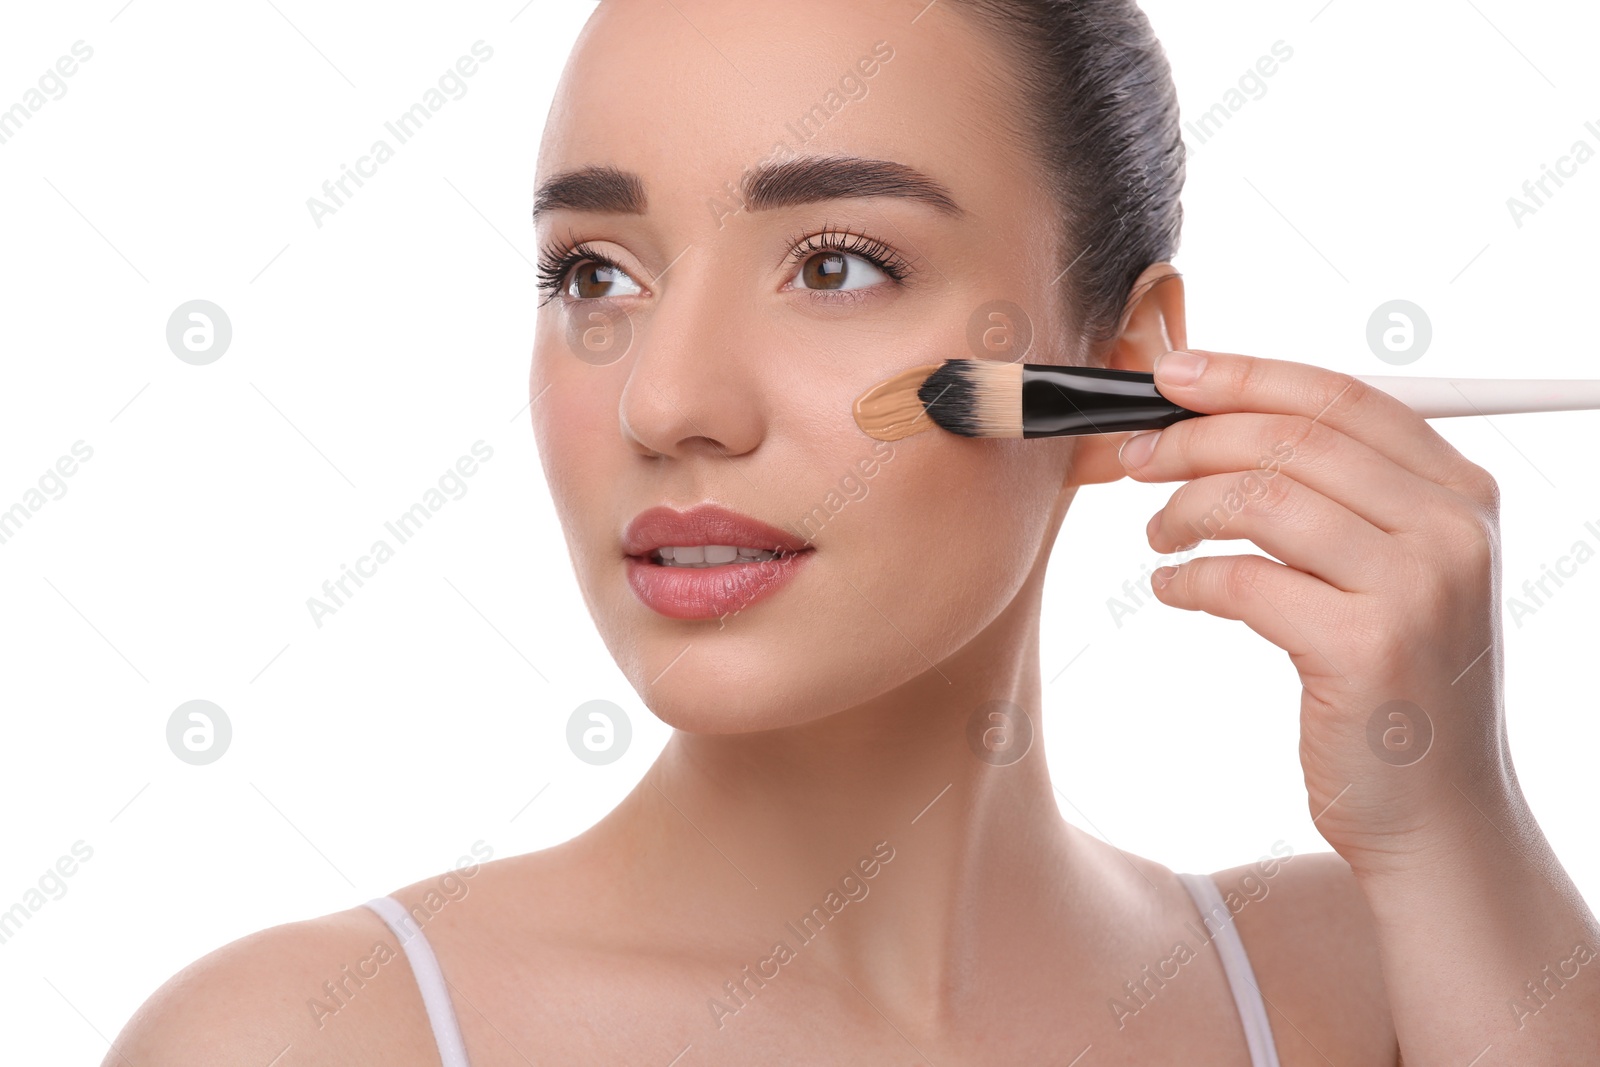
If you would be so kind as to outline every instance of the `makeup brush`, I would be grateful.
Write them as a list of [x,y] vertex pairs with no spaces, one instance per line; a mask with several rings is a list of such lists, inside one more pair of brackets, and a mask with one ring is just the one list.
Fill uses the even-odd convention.
[[[1156,390],[1152,373],[1089,367],[1017,363],[971,359],[948,359],[926,376],[914,392],[928,420],[955,434],[970,437],[1051,437],[1157,429],[1200,414],[1171,402]],[[1465,379],[1357,375],[1353,376],[1400,400],[1425,418],[1600,409],[1600,380]]]

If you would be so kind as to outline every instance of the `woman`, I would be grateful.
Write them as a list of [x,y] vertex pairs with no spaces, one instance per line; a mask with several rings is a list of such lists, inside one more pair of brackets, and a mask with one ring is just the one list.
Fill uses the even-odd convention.
[[[1185,350],[1183,282],[1174,273],[1184,161],[1174,94],[1161,49],[1131,0],[967,0],[789,5],[606,0],[590,20],[565,71],[543,139],[535,204],[544,296],[530,381],[537,443],[585,599],[609,650],[673,738],[637,788],[598,825],[559,847],[470,867],[347,911],[257,933],[197,961],[151,997],[105,1062],[142,1064],[973,1063],[1399,1064],[1580,1063],[1600,1048],[1599,928],[1551,852],[1516,785],[1503,730],[1495,483],[1405,407],[1347,377],[1304,365]],[[1061,821],[1038,739],[1040,594],[1050,549],[1078,486],[1123,478],[1184,482],[1148,528],[1151,547],[1170,553],[1202,537],[1248,539],[1272,555],[1192,559],[1155,590],[1164,603],[1239,620],[1289,653],[1303,681],[1301,754],[1310,809],[1333,853],[1273,856],[1204,879],[1120,852]],[[1154,435],[1002,442],[928,433],[882,448],[852,423],[853,398],[899,370],[954,355],[995,300],[1022,309],[1036,341],[1028,359],[1154,369],[1167,396],[1208,414]]]

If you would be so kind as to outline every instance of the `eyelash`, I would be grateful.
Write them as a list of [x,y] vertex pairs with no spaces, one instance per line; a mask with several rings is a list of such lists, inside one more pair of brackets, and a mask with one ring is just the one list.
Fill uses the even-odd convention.
[[537,289],[546,295],[540,300],[540,307],[562,293],[572,269],[581,263],[590,261],[618,270],[624,270],[615,260],[593,248],[585,242],[569,243],[564,242],[544,249],[540,254],[537,269]]
[[[910,263],[886,244],[865,234],[849,230],[833,230],[825,227],[823,231],[806,236],[803,232],[789,238],[792,251],[788,257],[788,264],[796,269],[817,252],[832,251],[856,255],[871,263],[898,285],[911,273]],[[626,269],[614,259],[595,249],[586,242],[561,242],[542,251],[537,266],[537,288],[544,294],[540,306],[563,293],[572,269],[585,262],[591,262],[626,273]],[[832,298],[858,299],[859,289],[834,293]]]
[[823,231],[808,237],[798,234],[790,238],[789,243],[795,248],[788,262],[797,269],[810,255],[820,251],[835,251],[856,255],[870,262],[897,283],[902,282],[910,272],[910,265],[904,258],[884,243],[864,234],[848,230],[834,230],[824,226]]

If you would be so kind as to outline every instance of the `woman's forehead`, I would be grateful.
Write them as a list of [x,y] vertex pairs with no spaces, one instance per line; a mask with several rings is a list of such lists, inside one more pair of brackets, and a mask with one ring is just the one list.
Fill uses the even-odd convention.
[[671,196],[679,181],[689,188],[737,186],[747,170],[800,155],[840,155],[895,161],[929,171],[956,188],[996,170],[996,156],[1004,153],[997,112],[1010,102],[1010,91],[996,75],[990,41],[981,41],[975,23],[955,16],[948,1],[925,12],[915,3],[858,4],[847,0],[753,5],[707,0],[674,0],[670,3],[606,0],[590,19],[573,50],[549,115],[540,152],[539,178],[604,162],[643,176],[654,198]]

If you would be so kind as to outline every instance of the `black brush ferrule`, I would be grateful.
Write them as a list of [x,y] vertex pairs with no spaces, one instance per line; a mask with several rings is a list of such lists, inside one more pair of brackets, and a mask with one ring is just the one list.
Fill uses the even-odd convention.
[[1162,396],[1155,388],[1152,373],[1089,367],[1022,364],[1022,421],[1024,438],[1052,437],[1158,429],[1202,413],[1183,408]]

